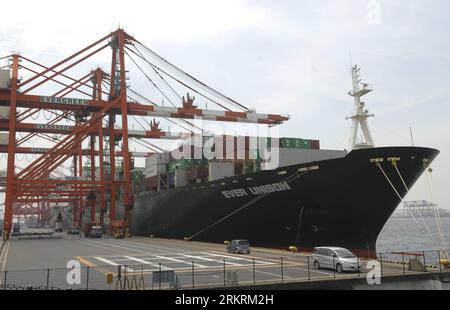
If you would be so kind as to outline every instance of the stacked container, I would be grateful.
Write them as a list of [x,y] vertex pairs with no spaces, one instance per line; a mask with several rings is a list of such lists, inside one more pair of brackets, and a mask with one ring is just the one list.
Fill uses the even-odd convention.
[[158,191],[161,184],[161,178],[166,178],[168,162],[169,158],[169,154],[165,152],[161,153],[157,153],[153,154],[146,158],[145,162],[144,177],[145,175],[144,183],[145,191]]

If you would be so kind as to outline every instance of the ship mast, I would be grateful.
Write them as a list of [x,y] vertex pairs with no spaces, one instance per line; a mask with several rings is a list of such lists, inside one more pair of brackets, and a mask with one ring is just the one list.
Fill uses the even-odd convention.
[[[347,118],[352,120],[353,126],[353,130],[351,144],[351,149],[369,148],[374,147],[374,143],[372,137],[367,121],[368,118],[375,115],[369,113],[365,107],[365,103],[361,101],[361,97],[372,91],[371,85],[365,83],[361,83],[360,74],[360,68],[356,65],[352,67],[352,76],[353,90],[347,93],[354,98],[355,114]],[[360,126],[363,135],[362,140],[358,142],[358,130]]]

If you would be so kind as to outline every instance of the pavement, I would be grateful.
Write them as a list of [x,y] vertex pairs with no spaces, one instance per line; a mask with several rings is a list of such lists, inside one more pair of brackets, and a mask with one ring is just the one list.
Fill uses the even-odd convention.
[[[315,270],[307,253],[293,253],[286,251],[252,247],[250,255],[227,253],[225,244],[219,244],[141,237],[122,239],[114,239],[108,236],[96,240],[62,233],[62,239],[20,240],[14,236],[5,246],[0,259],[1,276],[0,285],[27,287],[31,286],[46,289],[68,288],[75,289],[130,289],[205,288],[272,283],[282,283],[308,281],[318,281],[362,277],[366,277],[366,269],[359,273],[347,273],[339,274],[331,270]],[[383,264],[383,275],[403,274],[402,264]],[[78,277],[73,271],[74,266],[80,268]]]

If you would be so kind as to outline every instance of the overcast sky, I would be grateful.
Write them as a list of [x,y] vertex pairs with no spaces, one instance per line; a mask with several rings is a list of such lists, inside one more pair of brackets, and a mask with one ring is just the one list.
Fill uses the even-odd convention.
[[[342,149],[347,147],[351,124],[344,119],[352,112],[352,98],[346,94],[351,87],[350,70],[351,60],[362,67],[362,78],[373,85],[375,91],[365,97],[367,107],[377,116],[369,121],[377,145],[410,145],[409,127],[412,126],[416,145],[439,148],[442,152],[434,164],[434,199],[441,207],[450,208],[450,193],[447,189],[450,165],[446,160],[450,151],[450,86],[450,23],[448,19],[450,4],[449,0],[409,1],[314,0],[308,1],[291,0],[277,1],[255,0],[217,0],[109,1],[105,2],[80,0],[69,5],[53,1],[25,1],[4,3],[0,20],[0,54],[5,55],[12,51],[19,51],[26,56],[50,65],[121,26],[130,34],[186,71],[249,107],[253,107],[263,113],[291,114],[291,120],[281,127],[281,134],[321,140],[322,148]],[[422,178],[407,199],[414,200],[422,199],[431,200],[426,178]],[[101,65],[107,63],[108,59],[94,59]],[[95,68],[96,63],[89,63],[87,70]]]

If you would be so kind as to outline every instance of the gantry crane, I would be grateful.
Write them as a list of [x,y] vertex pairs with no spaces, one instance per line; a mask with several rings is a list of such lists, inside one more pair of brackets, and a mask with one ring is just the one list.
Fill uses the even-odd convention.
[[[132,167],[132,157],[147,156],[162,149],[146,141],[148,139],[164,139],[181,140],[193,134],[197,127],[188,120],[198,118],[211,121],[238,122],[273,125],[279,124],[289,119],[286,115],[256,113],[191,76],[155,53],[122,29],[118,29],[68,57],[49,67],[19,54],[15,54],[0,58],[9,60],[9,64],[1,68],[10,70],[10,79],[8,87],[0,88],[0,107],[9,107],[9,116],[0,120],[0,131],[8,132],[8,143],[0,146],[0,152],[7,153],[7,173],[4,181],[5,187],[4,239],[9,238],[14,216],[36,214],[48,216],[48,210],[54,203],[66,203],[71,206],[75,223],[80,225],[85,211],[90,208],[90,222],[95,221],[96,210],[100,210],[102,223],[104,214],[109,213],[109,221],[117,226],[116,213],[116,197],[124,207],[123,221],[128,227],[133,201],[130,171]],[[127,86],[128,72],[125,62],[127,58],[140,71],[151,86],[157,89],[172,106],[157,104]],[[110,73],[98,68],[85,74],[80,78],[74,78],[70,72],[79,73],[81,64],[98,53],[104,53],[107,48],[111,48]],[[219,106],[219,110],[201,109],[194,104],[194,97],[178,95],[181,89],[194,93],[210,103]],[[149,118],[164,118],[186,130],[182,132],[169,132],[161,130],[157,121],[148,122],[144,119]],[[28,165],[16,172],[15,163],[16,154],[33,154],[38,157]],[[59,178],[51,175],[57,168],[68,163],[72,165],[72,178]],[[128,122],[129,117],[143,119],[148,126],[142,130],[130,130]],[[131,152],[129,143],[133,138],[136,143],[144,143],[152,152]],[[30,122],[42,112],[52,117],[45,123]],[[48,141],[53,146],[29,145],[34,137]],[[61,88],[49,95],[43,95],[37,91],[54,87],[56,83]],[[117,157],[122,157],[122,178],[116,178]],[[90,158],[90,172],[83,171],[83,157]],[[19,74],[22,70],[32,75],[22,80]],[[147,69],[143,69],[138,63],[145,64]],[[96,170],[96,160],[99,168],[98,176]],[[171,82],[177,84],[179,88],[174,87]],[[56,140],[51,135],[58,135]],[[53,87],[45,87],[51,83]]]

